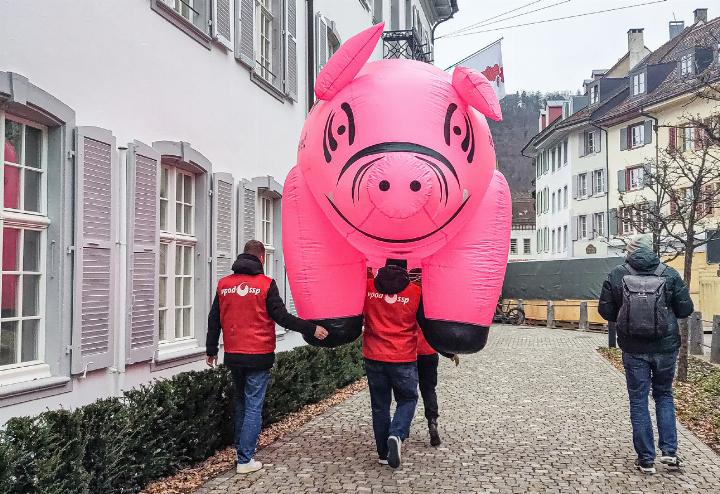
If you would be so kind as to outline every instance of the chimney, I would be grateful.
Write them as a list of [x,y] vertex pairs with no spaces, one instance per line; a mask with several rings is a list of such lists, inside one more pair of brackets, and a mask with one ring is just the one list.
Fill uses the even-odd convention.
[[673,39],[677,36],[684,30],[685,26],[684,21],[669,21],[669,39]]
[[699,8],[694,10],[694,22],[697,23],[701,21],[703,22],[707,22],[707,15],[708,9],[706,8]]
[[629,63],[629,68],[630,70],[636,66],[645,56],[644,33],[644,28],[635,28],[628,31],[628,41]]

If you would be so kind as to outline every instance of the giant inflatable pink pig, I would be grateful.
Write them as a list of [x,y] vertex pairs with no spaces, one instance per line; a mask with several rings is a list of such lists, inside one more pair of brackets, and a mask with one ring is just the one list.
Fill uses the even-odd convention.
[[423,304],[427,323],[422,328],[428,342],[437,350],[453,353],[473,353],[484,347],[504,278],[511,225],[511,200],[506,180],[496,168],[495,153],[486,118],[501,120],[501,110],[492,86],[480,72],[457,66],[452,76],[429,64],[403,59],[382,60],[367,63],[384,29],[381,23],[349,39],[331,58],[318,77],[314,88],[318,100],[307,118],[300,138],[297,163],[285,181],[282,214],[284,255],[292,293],[299,316],[322,323],[331,333],[322,343],[309,336],[307,342],[321,346],[335,346],[355,340],[361,333],[367,267],[382,267],[389,260],[406,260],[409,268],[422,267]]

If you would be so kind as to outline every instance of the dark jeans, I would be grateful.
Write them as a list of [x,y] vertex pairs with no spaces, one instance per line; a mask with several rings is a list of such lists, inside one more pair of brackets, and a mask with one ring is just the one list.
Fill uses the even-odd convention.
[[250,368],[235,366],[230,366],[235,388],[235,442],[238,463],[247,463],[252,459],[255,452],[262,425],[262,411],[267,387],[270,375],[270,370],[258,370]]
[[425,416],[428,421],[436,419],[439,417],[437,397],[436,391],[438,376],[439,355],[437,353],[430,355],[418,355],[417,360],[419,387],[423,402],[425,411]]
[[651,388],[655,405],[660,451],[664,454],[675,455],[677,448],[677,441],[676,420],[672,386],[678,353],[662,354],[636,354],[623,352],[622,359],[625,370],[630,406],[631,420],[633,431],[633,444],[639,460],[646,462],[653,462],[656,455],[652,423],[648,407],[648,396]]
[[[390,436],[398,436],[402,441],[408,437],[418,398],[418,375],[416,362],[400,364],[380,362],[366,359],[365,366],[371,400],[373,427],[377,451],[380,458],[385,459],[388,454],[387,441]],[[390,409],[393,394],[397,403],[395,414],[391,420]]]

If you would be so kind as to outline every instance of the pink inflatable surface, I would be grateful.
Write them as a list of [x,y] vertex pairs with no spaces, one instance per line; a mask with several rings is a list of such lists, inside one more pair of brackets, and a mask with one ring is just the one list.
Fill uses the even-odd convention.
[[486,118],[501,120],[500,106],[492,86],[480,72],[458,66],[452,76],[429,64],[401,59],[367,62],[383,31],[382,23],[356,35],[341,46],[318,76],[315,88],[318,101],[307,118],[298,148],[298,161],[285,182],[282,213],[285,262],[298,315],[320,322],[328,328],[331,335],[321,343],[310,338],[310,343],[331,347],[351,341],[360,336],[367,267],[382,267],[388,259],[406,260],[409,268],[423,268],[423,304],[428,323],[422,329],[433,348],[453,353],[471,353],[484,347],[504,277],[511,225],[511,201],[507,183],[496,167],[495,151]]

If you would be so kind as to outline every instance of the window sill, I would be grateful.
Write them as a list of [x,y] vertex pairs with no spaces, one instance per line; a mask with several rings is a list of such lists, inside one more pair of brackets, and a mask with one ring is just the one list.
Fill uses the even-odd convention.
[[255,71],[251,69],[250,72],[251,80],[257,85],[283,104],[287,101],[292,102],[282,91],[274,86],[262,77],[258,75]]
[[193,339],[174,343],[162,344],[159,348],[156,356],[151,365],[151,371],[157,371],[198,361],[205,357],[206,348],[198,346],[197,341]]
[[68,392],[72,389],[72,385],[70,377],[58,376],[49,376],[0,386],[0,408],[54,395]]
[[212,38],[206,33],[176,12],[167,5],[161,0],[151,0],[151,8],[157,13],[190,37],[209,50],[211,49]]

